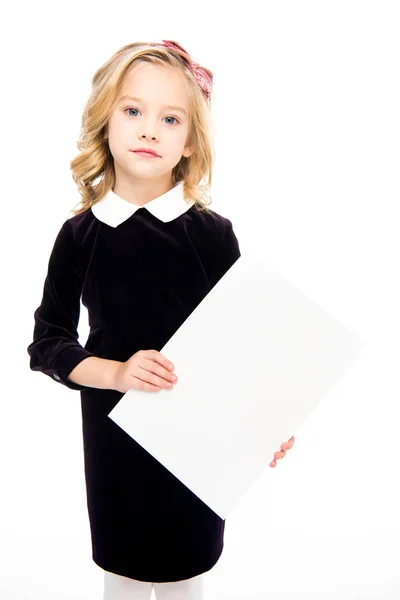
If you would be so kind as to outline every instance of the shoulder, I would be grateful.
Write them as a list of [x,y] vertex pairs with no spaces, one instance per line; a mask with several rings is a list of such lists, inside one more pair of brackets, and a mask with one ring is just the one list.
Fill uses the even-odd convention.
[[239,243],[234,231],[232,221],[227,217],[222,215],[216,211],[211,209],[207,211],[196,209],[192,212],[195,224],[192,228],[192,233],[197,251],[209,280],[211,289],[236,261],[241,255]]
[[205,234],[212,235],[218,239],[222,239],[228,231],[233,231],[233,225],[231,220],[227,217],[210,208],[207,211],[194,207],[192,213],[193,219],[198,227],[202,228]]
[[202,249],[203,254],[211,256],[213,260],[217,260],[226,255],[228,261],[235,259],[240,255],[239,243],[235,233],[232,220],[212,209],[208,209],[208,211],[200,210],[196,208],[192,213],[192,233],[196,240],[198,247]]
[[93,213],[90,207],[84,211],[69,218],[64,222],[63,226],[67,227],[70,229],[72,237],[75,243],[79,245],[88,237],[90,237],[90,233],[95,233],[97,229],[98,222]]
[[65,221],[68,222],[71,227],[73,231],[77,231],[84,226],[87,225],[95,219],[94,215],[91,210],[91,207],[80,213],[72,216]]

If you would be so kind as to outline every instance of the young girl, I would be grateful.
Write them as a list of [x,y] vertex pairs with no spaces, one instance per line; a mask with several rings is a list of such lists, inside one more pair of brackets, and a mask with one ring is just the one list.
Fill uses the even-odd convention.
[[[61,226],[51,253],[40,306],[35,310],[33,340],[28,349],[31,370],[40,371],[73,390],[80,390],[82,414],[86,488],[94,562],[105,571],[104,600],[149,599],[153,585],[158,599],[200,600],[203,596],[201,575],[214,566],[222,554],[225,522],[121,428],[107,416],[129,388],[152,392],[171,388],[177,380],[173,366],[160,350],[241,254],[230,220],[209,209],[205,191],[211,186],[213,153],[210,112],[213,72],[194,63],[187,52],[174,41],[159,43],[135,43],[124,46],[94,73],[92,91],[83,114],[79,153],[70,166],[81,197],[81,207]],[[88,311],[90,332],[84,348],[78,341],[80,299]]]

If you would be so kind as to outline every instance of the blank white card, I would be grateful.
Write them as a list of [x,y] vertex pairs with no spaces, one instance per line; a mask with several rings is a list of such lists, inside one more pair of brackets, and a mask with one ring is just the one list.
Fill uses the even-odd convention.
[[178,381],[171,390],[151,392],[130,389],[108,415],[116,423],[224,520],[264,471],[282,443],[288,440],[305,421],[321,400],[361,353],[364,343],[360,338],[259,259],[242,255],[195,309],[161,351],[175,366]]

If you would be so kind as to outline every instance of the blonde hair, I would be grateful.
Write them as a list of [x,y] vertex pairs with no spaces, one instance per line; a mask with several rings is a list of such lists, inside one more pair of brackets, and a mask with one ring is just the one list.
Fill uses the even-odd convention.
[[[139,63],[149,63],[160,66],[168,65],[181,70],[188,84],[189,100],[189,134],[186,142],[191,147],[192,153],[189,157],[182,156],[179,162],[172,170],[172,184],[184,180],[184,196],[187,201],[193,201],[198,209],[207,211],[212,200],[207,191],[211,185],[213,161],[215,150],[212,133],[210,102],[203,93],[189,67],[191,58],[170,48],[160,47],[152,43],[139,42],[126,45],[120,49],[96,71],[92,79],[92,90],[82,115],[81,130],[77,146],[81,152],[70,163],[72,175],[81,196],[80,207],[71,211],[75,215],[85,211],[105,196],[115,183],[115,172],[113,159],[105,135],[108,122],[124,80],[129,70]],[[203,67],[212,79],[213,73]],[[203,179],[206,183],[200,184]]]

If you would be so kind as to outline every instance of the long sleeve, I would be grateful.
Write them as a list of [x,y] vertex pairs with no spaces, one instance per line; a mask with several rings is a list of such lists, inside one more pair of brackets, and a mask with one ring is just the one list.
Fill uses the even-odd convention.
[[78,326],[80,310],[80,299],[82,287],[82,277],[79,271],[73,234],[72,225],[67,219],[62,226],[57,236],[49,259],[47,275],[44,283],[42,299],[34,314],[34,321],[33,340],[26,349],[30,357],[30,369],[43,372],[54,380],[74,390],[81,390],[86,387],[76,384],[67,378],[68,374],[84,359],[94,355],[83,347],[78,341]]
[[224,218],[225,224],[217,250],[212,254],[209,269],[209,277],[212,288],[219,281],[238,259],[241,255],[238,240],[234,232],[232,223],[228,218]]

